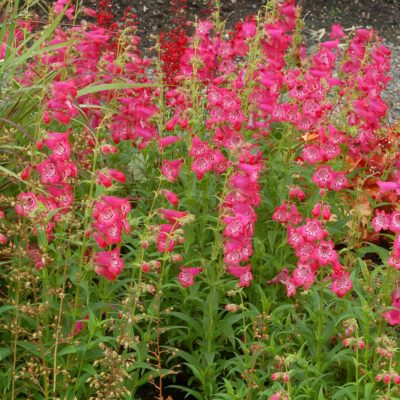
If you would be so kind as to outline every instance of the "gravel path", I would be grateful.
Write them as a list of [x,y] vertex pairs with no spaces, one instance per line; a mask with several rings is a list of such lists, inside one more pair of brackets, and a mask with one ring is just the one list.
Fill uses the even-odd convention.
[[384,95],[384,99],[385,99],[388,105],[389,109],[389,122],[393,123],[400,118],[400,36],[399,39],[396,43],[386,42],[385,45],[391,49],[392,55],[391,76],[392,78]]

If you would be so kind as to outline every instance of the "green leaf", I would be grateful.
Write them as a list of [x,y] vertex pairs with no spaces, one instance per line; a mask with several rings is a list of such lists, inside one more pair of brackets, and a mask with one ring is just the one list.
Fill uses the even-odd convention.
[[0,361],[3,360],[11,354],[12,354],[12,350],[9,348],[0,348]]
[[64,355],[76,353],[77,349],[75,345],[71,345],[66,347],[57,353],[59,354],[57,355],[62,356]]
[[124,89],[133,88],[154,87],[157,85],[153,84],[145,84],[133,83],[122,82],[118,83],[104,84],[88,86],[81,89],[77,91],[77,97],[79,97],[85,95],[104,91],[108,91]]

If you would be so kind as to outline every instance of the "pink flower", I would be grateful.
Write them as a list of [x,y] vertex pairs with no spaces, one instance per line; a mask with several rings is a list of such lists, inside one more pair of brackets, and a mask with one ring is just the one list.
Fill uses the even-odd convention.
[[269,284],[276,284],[280,283],[281,284],[285,284],[288,280],[289,276],[289,272],[288,268],[284,268],[272,279],[266,282]]
[[210,149],[211,150],[208,144],[209,143],[205,141],[201,141],[197,136],[193,136],[192,139],[192,145],[189,154],[191,157],[198,158],[204,156],[209,153]]
[[392,232],[396,233],[400,233],[400,211],[394,211],[393,213],[392,211],[391,218],[389,228]]
[[7,237],[3,234],[0,233],[0,244],[1,244],[3,245],[7,243]]
[[316,145],[306,145],[303,150],[302,152],[302,156],[303,160],[311,164],[314,164],[318,162],[322,161],[322,157],[320,148]]
[[76,335],[80,333],[83,329],[83,321],[77,321],[75,322],[74,331],[74,335]]
[[171,205],[176,206],[179,204],[179,198],[175,193],[165,189],[164,190],[163,188],[162,193],[167,200]]
[[37,208],[37,201],[36,196],[31,192],[22,193],[17,196],[17,203],[15,207],[16,211],[17,214],[25,216],[25,217],[29,217],[30,213]]
[[352,282],[349,278],[349,274],[345,272],[338,274],[334,273],[331,288],[332,291],[337,294],[338,297],[343,297],[346,293],[352,289]]
[[49,183],[53,184],[58,183],[60,183],[62,179],[60,175],[59,174],[57,167],[55,163],[49,159],[46,159],[46,160],[36,166],[36,169],[41,176],[41,182],[45,184]]
[[102,153],[106,155],[111,154],[116,154],[118,151],[118,149],[114,146],[107,144],[106,145],[102,145],[100,149]]
[[37,270],[41,270],[44,266],[44,259],[41,252],[38,248],[33,247],[29,247],[28,252],[30,258],[33,262]]
[[86,7],[82,7],[82,10],[83,14],[94,18],[98,15],[97,14],[96,10]]
[[160,226],[160,230],[159,232],[156,240],[157,244],[157,248],[159,252],[172,252],[176,244],[175,238],[174,235],[173,225],[169,224],[164,224]]
[[64,161],[69,159],[71,154],[71,145],[68,139],[70,133],[69,129],[67,132],[63,133],[52,132],[48,133],[48,138],[43,141],[46,146],[52,151],[50,157],[52,159],[56,161]]
[[311,181],[318,185],[318,187],[322,188],[326,188],[331,184],[332,184],[334,177],[334,173],[329,165],[325,165],[324,166],[320,166],[314,174]]
[[239,308],[239,306],[235,304],[226,304],[224,307],[225,310],[229,312],[236,312]]
[[163,218],[167,220],[171,223],[176,225],[184,218],[188,215],[188,213],[184,211],[179,211],[168,209],[159,209],[159,212]]
[[326,235],[326,233],[322,226],[322,224],[319,220],[313,219],[308,219],[306,220],[306,224],[300,227],[300,230],[304,238],[309,241],[312,242],[316,240],[320,240],[324,238]]
[[108,169],[108,173],[111,178],[121,183],[125,183],[126,182],[126,178],[125,174],[120,171],[113,169]]
[[400,324],[400,308],[395,308],[397,309],[393,309],[383,314],[383,316],[391,326],[397,325]]
[[325,204],[323,207],[322,212],[322,216],[324,220],[328,221],[331,217],[331,212],[329,206]]
[[306,289],[310,288],[312,284],[313,284],[315,280],[315,276],[314,272],[309,264],[299,263],[298,264],[294,271],[293,272],[291,282],[296,285],[296,287],[302,286]]
[[395,269],[400,271],[400,256],[399,256],[392,254],[388,259],[387,264]]
[[227,268],[227,272],[231,275],[240,279],[239,285],[241,287],[249,287],[251,282],[253,278],[253,276],[251,272],[251,265],[249,264],[245,266],[233,265],[228,265]]
[[[70,0],[57,0],[55,4],[54,5],[54,11],[56,15],[57,15],[61,14],[65,6],[69,4],[70,2]],[[70,7],[65,11],[65,16],[71,21],[72,21],[74,12],[74,6]]]
[[343,189],[348,186],[348,182],[345,173],[339,172],[334,172],[333,174],[333,178],[328,184],[328,188],[332,190],[339,191]]
[[289,191],[289,196],[294,199],[298,199],[299,201],[303,201],[305,198],[305,194],[302,189],[298,186],[292,186]]
[[196,174],[197,179],[201,180],[205,174],[206,173],[211,170],[213,166],[212,162],[210,158],[204,157],[197,157],[193,162],[191,166],[191,170]]
[[161,151],[167,147],[180,140],[181,140],[181,137],[179,136],[167,136],[158,139],[158,146],[160,151]]
[[379,187],[379,193],[383,193],[389,191],[396,190],[397,194],[400,194],[400,182],[381,181],[379,178],[377,181],[377,183]]
[[95,265],[95,269],[96,273],[111,281],[115,280],[121,272],[124,267],[124,263],[120,256],[119,249],[117,248],[111,251],[97,252],[94,256],[93,260]]
[[185,288],[194,284],[194,278],[201,272],[202,272],[203,268],[199,267],[195,267],[185,268],[184,266],[180,266],[181,271],[178,276],[178,279],[181,285]]
[[280,223],[284,223],[288,222],[290,215],[290,214],[288,211],[287,205],[288,204],[284,203],[283,204],[275,208],[275,210],[272,216],[272,220],[273,220]]
[[341,25],[339,24],[333,24],[331,28],[330,37],[332,39],[340,39],[344,37],[345,35],[345,34]]
[[170,161],[164,160],[163,164],[161,168],[161,171],[164,176],[169,182],[173,182],[178,178],[183,162],[183,160],[176,160]]
[[28,179],[30,175],[31,170],[31,166],[28,162],[28,164],[25,168],[21,173],[20,175],[21,179],[25,181],[28,180]]
[[103,173],[99,171],[97,171],[97,182],[98,184],[103,186],[107,188],[111,187],[112,186],[112,182],[111,178],[106,175]]
[[314,256],[318,261],[320,265],[325,266],[329,264],[330,263],[334,263],[337,259],[338,258],[337,253],[334,249],[334,245],[332,241],[321,241],[317,246],[314,252]]

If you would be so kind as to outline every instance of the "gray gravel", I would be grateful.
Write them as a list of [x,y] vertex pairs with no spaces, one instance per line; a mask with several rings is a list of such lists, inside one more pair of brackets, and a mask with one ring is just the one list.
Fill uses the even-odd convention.
[[399,40],[394,43],[390,42],[386,42],[385,45],[390,49],[392,53],[391,68],[391,75],[392,79],[388,86],[388,87],[383,96],[388,105],[389,109],[389,121],[391,124],[400,118],[400,36]]

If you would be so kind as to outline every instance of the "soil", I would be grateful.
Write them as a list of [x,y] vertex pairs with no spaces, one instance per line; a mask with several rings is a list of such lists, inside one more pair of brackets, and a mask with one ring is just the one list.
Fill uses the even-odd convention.
[[[400,0],[299,0],[298,4],[302,7],[302,14],[306,22],[306,33],[317,36],[323,33],[323,29],[328,32],[330,27],[333,23],[341,23],[344,28],[361,27],[373,28],[384,38],[393,43],[400,43]],[[172,26],[172,21],[170,0],[114,0],[115,9],[121,12],[128,5],[133,6],[133,11],[137,14],[140,25],[139,34],[143,39],[143,47],[147,47],[152,43],[148,39],[150,34],[156,34]],[[248,15],[255,14],[267,2],[264,0],[221,0],[222,17],[228,21],[228,25],[231,26]],[[209,13],[208,0],[187,0],[187,20],[192,21],[195,17],[204,18]]]

